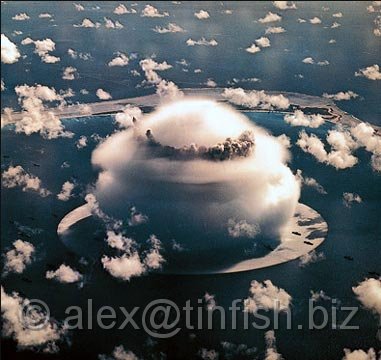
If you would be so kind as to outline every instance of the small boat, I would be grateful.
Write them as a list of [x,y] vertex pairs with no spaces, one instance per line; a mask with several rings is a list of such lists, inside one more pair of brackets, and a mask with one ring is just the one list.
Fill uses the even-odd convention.
[[304,241],[304,243],[309,245],[313,245],[313,243],[309,241]]
[[345,255],[344,258],[347,260],[352,261],[355,259],[351,256]]
[[300,233],[296,231],[292,231],[292,234],[296,235],[301,236],[301,233]]

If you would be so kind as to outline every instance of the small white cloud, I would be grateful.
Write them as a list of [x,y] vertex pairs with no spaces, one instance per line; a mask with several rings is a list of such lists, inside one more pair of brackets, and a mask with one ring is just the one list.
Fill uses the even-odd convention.
[[205,306],[208,311],[213,311],[215,308],[217,304],[215,299],[215,295],[211,294],[210,294],[207,292],[206,292],[203,298],[204,298]]
[[77,74],[77,69],[71,66],[67,67],[66,67],[63,72],[62,79],[67,80],[74,80],[76,78]]
[[342,360],[377,360],[376,358],[377,356],[375,350],[371,347],[368,351],[361,350],[361,349],[352,351],[349,349],[344,349],[344,353],[345,355]]
[[66,181],[62,186],[61,192],[58,195],[57,193],[57,198],[62,201],[68,201],[72,195],[72,192],[75,186],[75,184],[70,182],[71,181]]
[[346,207],[351,207],[352,203],[362,203],[362,199],[358,194],[354,193],[345,192],[344,194],[343,192],[343,202]]
[[320,18],[316,17],[312,18],[309,20],[310,23],[314,25],[318,24],[322,24],[320,23],[322,22]]
[[121,129],[122,128],[127,128],[133,125],[135,121],[139,121],[142,116],[142,112],[140,108],[135,106],[127,105],[123,111],[115,114],[115,121]]
[[144,17],[162,17],[169,16],[169,13],[167,12],[160,13],[158,9],[151,5],[147,4],[143,10],[142,11],[141,16]]
[[284,117],[284,121],[292,126],[302,126],[314,128],[317,128],[322,125],[325,121],[323,117],[319,114],[315,114],[309,115],[305,114],[300,110],[294,110],[296,111],[292,114],[286,114]]
[[277,352],[275,334],[273,330],[270,330],[265,333],[266,351],[265,357],[264,360],[283,360],[283,358],[281,354]]
[[[57,353],[59,350],[57,343],[63,339],[67,331],[65,328],[60,326],[54,318],[50,317],[50,321],[40,328],[25,326],[25,322],[32,324],[43,324],[46,319],[46,313],[40,310],[35,307],[28,312],[23,311],[26,305],[30,303],[29,299],[20,297],[15,291],[9,296],[1,286],[1,301],[2,329],[3,336],[7,338],[13,338],[15,341],[19,350],[29,349],[30,350],[41,351],[45,353]],[[28,317],[21,319],[20,317],[21,312]]]
[[338,28],[342,25],[340,23],[336,22],[334,22],[331,26],[332,29]]
[[174,23],[170,23],[166,26],[168,27],[163,27],[157,26],[152,30],[160,34],[171,33],[186,32],[182,27]]
[[252,44],[251,46],[245,49],[248,52],[252,54],[254,54],[261,51],[261,48],[260,47],[255,45],[256,44]]
[[42,18],[52,18],[52,15],[48,13],[42,13],[37,17]]
[[273,1],[273,5],[278,9],[280,10],[297,9],[296,4],[294,2],[282,1]]
[[6,253],[4,257],[5,258],[4,271],[5,273],[12,272],[20,274],[24,271],[27,265],[31,264],[32,260],[32,256],[35,251],[35,247],[30,243],[19,239],[13,242],[13,248]]
[[194,15],[196,18],[201,20],[210,18],[210,16],[208,12],[203,10],[198,11],[200,12],[195,12]]
[[50,52],[55,50],[55,42],[49,38],[47,38],[43,40],[37,40],[35,41],[30,38],[26,38],[20,43],[23,45],[27,45],[34,44],[35,48],[34,53],[35,53],[40,57],[43,62],[48,63],[55,63],[60,61],[60,58],[52,55],[51,56]]
[[315,62],[313,58],[311,57],[307,57],[303,59],[302,62],[306,64],[314,64]]
[[253,238],[257,236],[260,232],[260,227],[256,224],[250,224],[245,220],[236,221],[235,219],[229,219],[228,224],[228,228],[227,228],[229,236],[236,238],[242,237],[245,238]]
[[112,99],[112,98],[111,94],[104,90],[100,88],[96,90],[96,96],[101,100],[108,100]]
[[356,93],[352,91],[345,91],[347,92],[340,91],[339,93],[333,94],[324,93],[323,96],[324,97],[330,99],[332,99],[338,101],[349,100],[357,98],[359,95]]
[[270,310],[287,311],[291,303],[292,298],[285,290],[274,285],[270,280],[266,280],[262,283],[255,280],[251,282],[251,286],[249,290],[250,296],[246,299],[244,299],[244,310],[255,314],[259,309]]
[[18,21],[23,21],[28,20],[31,18],[25,13],[19,13],[12,17],[12,19]]
[[267,37],[262,37],[256,40],[255,41],[257,45],[263,48],[264,47],[269,47],[271,46],[270,41]]
[[318,253],[314,250],[300,257],[299,261],[299,265],[300,267],[304,267],[310,264],[318,262],[325,259],[325,256],[323,252]]
[[11,64],[16,63],[19,59],[21,55],[16,45],[17,44],[12,43],[6,35],[2,34],[1,35],[1,62],[7,64]]
[[342,18],[343,16],[342,12],[336,12],[338,13],[334,13],[332,16],[336,18]]
[[268,12],[264,18],[260,18],[258,21],[261,23],[267,23],[281,21],[282,17],[276,13]]
[[129,62],[129,59],[127,55],[122,53],[118,53],[118,55],[110,61],[108,62],[108,66],[111,67],[117,66],[120,67],[127,66]]
[[358,299],[366,309],[370,310],[376,314],[381,315],[381,279],[369,278],[358,284],[358,286],[352,288],[352,290],[356,295]]
[[319,184],[317,180],[311,177],[304,177],[302,174],[302,170],[298,169],[296,175],[296,176],[300,181],[303,185],[311,187],[321,194],[327,194],[327,193],[323,186]]
[[265,34],[272,34],[283,33],[287,31],[282,27],[268,27],[265,32]]
[[379,65],[375,64],[374,65],[366,67],[361,69],[357,72],[355,72],[355,76],[358,77],[366,77],[367,79],[374,80],[381,80],[381,73],[379,69]]
[[79,27],[88,28],[98,28],[102,25],[98,22],[94,23],[93,21],[87,18],[86,18],[82,20],[82,23],[78,24],[79,25],[75,24],[72,26],[79,28]]
[[216,87],[217,85],[217,84],[214,80],[209,78],[206,82],[205,85],[209,87]]
[[55,280],[61,283],[72,283],[77,282],[82,280],[83,276],[79,272],[64,264],[61,264],[59,268],[57,270],[53,271],[47,271],[46,274],[46,278]]
[[203,37],[202,38],[198,40],[194,40],[190,38],[186,41],[186,44],[189,46],[193,46],[197,45],[204,46],[217,46],[218,44],[218,43],[215,39],[207,40]]
[[130,14],[134,14],[138,12],[136,10],[132,8],[129,10],[125,5],[121,4],[120,4],[114,9],[113,13],[117,15]]
[[139,359],[132,351],[126,350],[124,349],[123,345],[121,345],[115,347],[111,355],[112,356],[103,355],[105,354],[100,354],[98,357],[99,360],[139,360]]
[[73,4],[76,10],[79,11],[84,11],[85,10],[83,6],[81,4],[77,4],[75,3]]
[[51,194],[51,192],[41,186],[41,180],[37,177],[33,175],[27,173],[20,165],[14,167],[10,166],[7,170],[3,172],[2,177],[2,185],[6,188],[10,188],[21,187],[23,191],[32,191],[37,192],[40,196],[45,197]]

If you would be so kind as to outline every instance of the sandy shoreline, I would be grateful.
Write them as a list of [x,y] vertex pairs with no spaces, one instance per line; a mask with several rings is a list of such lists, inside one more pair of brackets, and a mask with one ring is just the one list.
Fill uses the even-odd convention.
[[[239,262],[231,266],[217,269],[205,269],[186,271],[176,270],[172,271],[163,269],[162,274],[197,275],[218,274],[233,273],[247,271],[264,268],[277,265],[294,260],[308,254],[322,244],[326,238],[328,231],[328,225],[318,212],[304,204],[298,203],[294,217],[290,221],[285,229],[279,246],[263,257],[250,259]],[[57,228],[57,233],[59,237],[64,236],[69,231],[71,227],[92,215],[91,209],[88,204],[84,204],[65,215],[61,220]]]
[[[63,119],[83,117],[94,115],[105,115],[123,111],[126,105],[133,105],[141,107],[153,107],[160,104],[160,97],[156,94],[151,95],[90,103],[76,104],[58,108],[53,108],[46,110]],[[347,126],[354,126],[363,121],[340,109],[332,100],[317,96],[303,94],[292,92],[266,91],[266,93],[273,95],[282,95],[288,98],[291,104],[302,110],[305,108],[318,108],[325,112],[330,114],[322,117],[328,122],[335,124],[341,124]],[[214,100],[220,102],[228,102],[222,95],[224,88],[198,88],[196,89],[181,89],[186,96],[199,97]],[[239,107],[239,111],[262,112],[267,112],[290,113],[290,111],[269,110],[265,110],[258,108],[251,108]],[[16,112],[12,114],[12,119],[6,123],[11,124],[22,119],[23,112]],[[381,126],[372,125],[375,130],[379,133],[381,132]]]

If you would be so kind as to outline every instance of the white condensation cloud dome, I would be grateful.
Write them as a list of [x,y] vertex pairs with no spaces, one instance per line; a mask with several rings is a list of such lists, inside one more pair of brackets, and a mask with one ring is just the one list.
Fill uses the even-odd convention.
[[[286,164],[290,154],[279,140],[257,126],[245,116],[230,106],[209,100],[185,99],[164,105],[139,120],[136,126],[112,135],[95,149],[92,156],[92,163],[101,170],[96,187],[96,195],[103,209],[113,211],[119,202],[136,206],[150,216],[161,216],[159,209],[164,209],[174,216],[183,216],[179,221],[197,222],[202,221],[210,222],[211,226],[224,227],[230,218],[259,225],[262,233],[277,235],[293,215],[300,195],[300,184]],[[139,135],[144,138],[147,130],[151,131],[156,141],[163,145],[178,148],[192,145],[210,147],[222,142],[227,138],[238,139],[242,133],[249,131],[253,133],[255,143],[253,152],[249,156],[220,161],[200,159],[183,160],[152,156],[147,149],[141,150],[136,139]],[[159,214],[149,214],[154,207]],[[184,214],[188,214],[188,220],[184,219]]]

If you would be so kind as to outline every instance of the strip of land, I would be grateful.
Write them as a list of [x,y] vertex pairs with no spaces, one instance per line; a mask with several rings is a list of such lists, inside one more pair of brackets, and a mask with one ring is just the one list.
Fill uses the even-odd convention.
[[[332,100],[318,96],[309,95],[292,92],[265,91],[269,95],[282,95],[288,98],[291,104],[289,108],[285,110],[265,110],[260,107],[254,107],[236,106],[237,110],[244,111],[271,112],[292,113],[296,110],[301,110],[305,113],[310,114],[321,114],[324,119],[329,122],[346,126],[354,126],[363,121],[340,109]],[[151,95],[90,103],[74,104],[61,107],[53,108],[46,110],[61,118],[76,118],[94,115],[111,114],[123,111],[127,104],[141,107],[145,110],[152,109],[161,103],[161,98],[156,94]],[[215,100],[219,102],[229,102],[222,95],[224,88],[204,88],[190,89],[181,89],[186,96]],[[7,123],[19,121],[23,118],[24,114],[21,112],[14,112]],[[372,125],[377,134],[381,135],[381,126]]]

